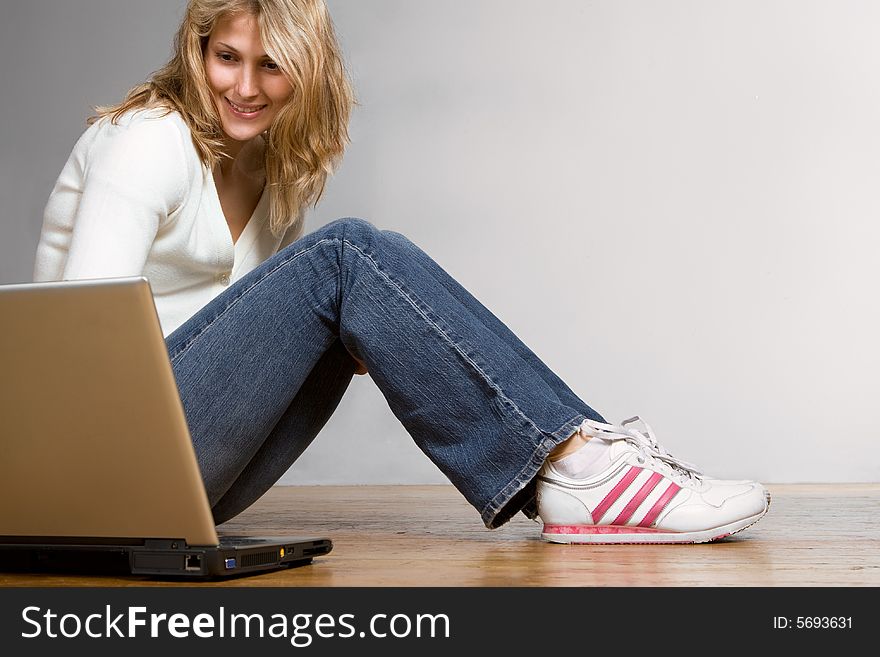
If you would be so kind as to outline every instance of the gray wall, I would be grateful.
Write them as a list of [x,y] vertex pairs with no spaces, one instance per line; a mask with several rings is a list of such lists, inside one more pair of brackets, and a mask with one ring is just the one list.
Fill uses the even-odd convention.
[[[854,1],[686,1],[336,0],[330,2],[362,103],[353,116],[351,150],[318,209],[307,218],[309,231],[339,216],[360,216],[410,236],[495,312],[590,404],[615,422],[637,413],[646,418],[669,450],[721,476],[749,476],[772,482],[880,480],[880,442],[877,421],[880,312],[876,300],[880,162],[880,38],[880,4]],[[4,6],[0,45],[4,113],[0,123],[0,201],[0,284],[29,280],[45,197],[81,130],[90,104],[112,102],[166,59],[183,0],[33,0]],[[445,482],[407,437],[369,377],[356,377],[336,415],[283,481],[290,483]]]

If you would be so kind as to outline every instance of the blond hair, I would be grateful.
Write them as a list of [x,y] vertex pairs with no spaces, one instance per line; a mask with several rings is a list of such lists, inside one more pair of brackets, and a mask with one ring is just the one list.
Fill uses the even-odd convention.
[[89,124],[108,115],[115,124],[126,113],[133,110],[158,107],[179,113],[190,129],[194,145],[203,163],[212,170],[224,156],[221,121],[210,93],[204,65],[204,52],[210,35],[220,17],[244,13],[257,17],[264,48],[294,88],[291,97],[275,118],[266,135],[265,163],[266,183],[270,196],[270,228],[277,237],[287,231],[295,238],[302,234],[304,208],[319,201],[328,178],[348,143],[348,124],[354,98],[330,17],[323,0],[190,0],[175,39],[173,56],[167,64],[152,75],[149,81],[130,90],[121,104],[95,107],[98,116],[90,117]]

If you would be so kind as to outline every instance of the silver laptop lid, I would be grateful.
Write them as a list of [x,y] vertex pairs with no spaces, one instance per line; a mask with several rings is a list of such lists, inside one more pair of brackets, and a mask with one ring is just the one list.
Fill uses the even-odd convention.
[[183,538],[191,545],[216,545],[218,540],[147,278],[125,278],[0,286],[0,536],[144,538]]

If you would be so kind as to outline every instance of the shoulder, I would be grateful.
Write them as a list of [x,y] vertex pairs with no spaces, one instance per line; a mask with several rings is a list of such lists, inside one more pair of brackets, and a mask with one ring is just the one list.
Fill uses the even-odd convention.
[[114,122],[108,115],[100,119],[89,129],[95,131],[90,150],[94,152],[108,151],[131,157],[152,157],[171,160],[175,158],[196,156],[188,127],[177,112],[159,109],[143,109],[125,113]]
[[113,122],[108,115],[100,119],[88,129],[95,132],[86,143],[86,150],[83,154],[83,169],[86,177],[109,179],[120,182],[124,179],[147,191],[158,192],[180,200],[200,169],[200,160],[191,139],[189,130],[181,116],[176,112],[160,109],[147,109],[128,112]]

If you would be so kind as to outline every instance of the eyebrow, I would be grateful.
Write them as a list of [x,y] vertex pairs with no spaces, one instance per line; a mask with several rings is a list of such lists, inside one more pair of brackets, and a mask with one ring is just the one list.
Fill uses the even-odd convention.
[[[231,51],[237,54],[239,54],[238,50],[232,46],[223,42],[217,42],[217,46]],[[262,59],[273,59],[267,54],[265,53],[258,58]]]

